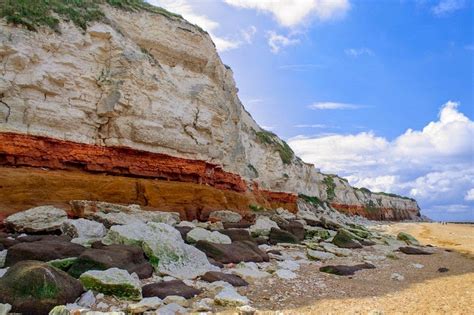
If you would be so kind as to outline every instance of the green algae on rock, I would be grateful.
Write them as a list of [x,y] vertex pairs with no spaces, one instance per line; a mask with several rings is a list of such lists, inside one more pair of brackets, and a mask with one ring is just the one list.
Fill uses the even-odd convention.
[[397,235],[397,239],[401,241],[403,241],[409,245],[419,245],[419,243],[417,239],[411,235],[407,233],[403,232],[401,232]]

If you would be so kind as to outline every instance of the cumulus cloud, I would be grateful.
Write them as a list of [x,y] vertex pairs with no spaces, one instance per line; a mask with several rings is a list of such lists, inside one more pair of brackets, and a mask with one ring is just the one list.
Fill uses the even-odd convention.
[[293,38],[290,36],[286,36],[279,34],[278,34],[274,31],[269,31],[267,32],[268,44],[272,53],[276,54],[280,52],[281,48],[288,46],[294,45],[300,42],[299,39]]
[[373,56],[374,54],[372,50],[368,48],[348,48],[350,49],[345,49],[345,54],[352,57],[358,57],[362,55],[364,55]]
[[432,12],[437,16],[444,16],[463,8],[465,5],[465,0],[440,0],[436,5],[431,8]]
[[471,188],[471,189],[467,191],[465,196],[464,199],[464,200],[469,201],[474,201],[474,188]]
[[151,4],[162,7],[171,12],[182,15],[188,21],[199,26],[208,32],[216,45],[216,49],[220,52],[226,51],[240,47],[244,41],[248,43],[250,38],[255,34],[257,28],[250,26],[254,28],[253,34],[249,33],[249,30],[243,30],[241,34],[242,38],[229,38],[216,35],[216,32],[219,27],[219,23],[211,19],[205,15],[196,13],[194,6],[187,0],[146,0]]
[[339,110],[358,109],[364,107],[364,106],[346,103],[330,102],[317,102],[308,106],[308,108],[315,110]]
[[272,14],[280,25],[287,27],[293,27],[305,22],[312,17],[315,17],[322,21],[326,21],[332,19],[342,16],[350,7],[349,0],[284,0],[280,1],[270,0],[223,0],[228,4],[240,8],[257,10],[261,12]]
[[251,44],[255,35],[257,32],[257,28],[253,25],[252,25],[247,28],[243,30],[241,30],[242,37],[245,42],[249,44]]
[[378,136],[372,132],[364,132],[346,135],[341,134],[313,137],[304,137],[300,136],[289,140],[289,144],[293,149],[303,160],[314,164],[324,172],[337,173],[346,176],[353,185],[377,191],[388,191],[412,196],[418,199],[422,207],[433,209],[438,204],[446,202],[453,204],[458,204],[470,198],[470,190],[474,185],[474,165],[473,161],[474,151],[474,122],[459,111],[459,104],[449,100],[440,110],[438,119],[429,123],[421,130],[408,130],[393,140]]

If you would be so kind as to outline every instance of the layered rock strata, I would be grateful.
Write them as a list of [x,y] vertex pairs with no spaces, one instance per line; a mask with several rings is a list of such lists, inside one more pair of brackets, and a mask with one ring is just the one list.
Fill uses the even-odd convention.
[[207,215],[211,210],[228,209],[244,212],[249,210],[249,206],[273,208],[281,206],[296,211],[297,194],[302,194],[329,202],[335,209],[376,219],[411,219],[419,216],[419,208],[415,200],[354,189],[343,179],[321,173],[295,156],[287,144],[275,135],[260,128],[240,102],[231,69],[223,64],[209,35],[197,27],[176,16],[143,11],[125,11],[105,5],[101,7],[105,17],[102,21],[90,22],[86,30],[79,29],[71,22],[60,22],[58,33],[46,28],[33,32],[0,21],[0,66],[2,73],[0,80],[0,213],[5,213],[47,203],[63,203],[73,199],[90,199],[124,203],[135,203],[163,210],[179,211],[191,219]]

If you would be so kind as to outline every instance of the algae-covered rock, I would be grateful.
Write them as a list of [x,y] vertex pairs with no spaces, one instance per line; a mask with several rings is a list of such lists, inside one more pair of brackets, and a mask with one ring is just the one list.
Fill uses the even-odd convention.
[[352,249],[357,248],[362,248],[362,246],[358,241],[357,239],[358,237],[345,229],[339,229],[332,242],[332,243],[341,248],[348,248]]
[[76,262],[77,258],[78,257],[68,257],[68,258],[52,260],[47,263],[52,266],[61,270],[66,271]]
[[370,237],[371,237],[371,233],[368,231],[360,229],[351,228],[347,230],[349,231],[357,236],[361,238],[366,239]]
[[111,268],[104,271],[92,270],[86,272],[81,275],[79,279],[85,288],[91,290],[106,294],[107,295],[111,295],[126,299],[135,300],[142,300],[142,295],[140,283],[138,276],[135,274],[130,275],[126,270],[115,268]]
[[0,300],[4,303],[8,303],[12,305],[12,312],[35,315],[38,314],[47,314],[51,309],[57,305],[63,305],[68,303],[72,303],[83,293],[83,288],[80,282],[66,273],[43,262],[33,261],[20,261],[10,268],[0,280]]
[[403,232],[400,232],[397,236],[397,240],[403,241],[404,242],[409,245],[420,245],[417,239],[411,235],[407,233]]
[[315,237],[319,238],[323,240],[330,238],[330,234],[328,230],[324,229],[325,228],[308,226],[305,229],[305,238],[310,239]]

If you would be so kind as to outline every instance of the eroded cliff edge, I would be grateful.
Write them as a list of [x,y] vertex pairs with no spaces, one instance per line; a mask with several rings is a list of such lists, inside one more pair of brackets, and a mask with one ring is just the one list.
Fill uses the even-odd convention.
[[415,200],[388,194],[375,194],[363,189],[354,189],[342,178],[317,172],[313,165],[302,162],[283,141],[273,134],[261,129],[246,111],[238,98],[232,71],[222,63],[208,34],[179,17],[142,10],[126,11],[105,5],[101,7],[105,17],[100,21],[90,22],[85,31],[71,22],[60,22],[58,33],[46,27],[34,31],[0,22],[0,54],[2,75],[0,79],[0,210],[4,215],[29,206],[47,203],[63,203],[73,199],[92,199],[115,202],[136,203],[158,209],[179,211],[191,218],[206,216],[209,211],[225,208],[246,212],[251,207],[283,207],[296,211],[298,195],[315,203],[328,202],[334,209],[375,219],[403,220],[419,217],[419,208]]

